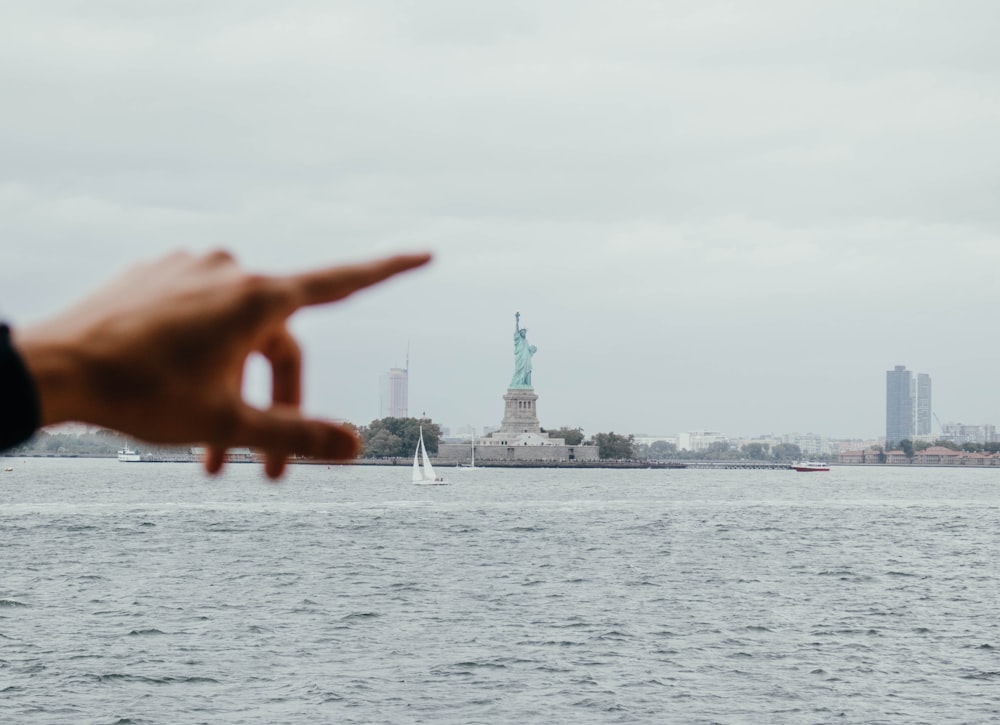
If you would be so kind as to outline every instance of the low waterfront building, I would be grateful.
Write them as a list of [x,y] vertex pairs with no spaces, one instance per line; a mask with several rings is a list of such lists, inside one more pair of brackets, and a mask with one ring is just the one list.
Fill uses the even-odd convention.
[[862,450],[844,451],[838,457],[839,463],[847,465],[867,465],[876,464],[899,465],[942,466],[1000,467],[1000,453],[984,453],[955,450],[941,446],[933,446],[924,450],[915,452],[912,459],[908,458],[902,450],[896,450],[883,453],[876,450]]
[[720,443],[729,443],[729,439],[721,433],[712,431],[691,431],[689,432],[683,432],[678,435],[677,446],[679,450],[697,452],[708,450],[713,444]]
[[838,462],[847,465],[859,465],[866,464],[865,455],[868,451],[860,450],[844,450],[838,456]]
[[941,446],[932,446],[924,450],[915,452],[912,462],[927,465],[954,464],[961,458],[964,452],[955,450]]
[[885,463],[890,464],[906,464],[910,462],[910,460],[902,450],[885,451]]

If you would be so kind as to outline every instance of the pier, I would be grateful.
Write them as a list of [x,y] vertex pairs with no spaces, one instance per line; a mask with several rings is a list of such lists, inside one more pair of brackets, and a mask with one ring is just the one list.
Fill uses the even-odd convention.
[[706,469],[749,470],[791,470],[792,464],[785,462],[748,460],[693,460],[685,462],[688,468]]

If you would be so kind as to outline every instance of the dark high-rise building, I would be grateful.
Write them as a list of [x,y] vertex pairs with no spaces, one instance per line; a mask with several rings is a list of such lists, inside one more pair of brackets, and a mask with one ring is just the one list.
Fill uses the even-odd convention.
[[901,365],[897,365],[894,369],[886,372],[886,449],[892,449],[903,440],[912,439],[914,432],[914,387],[912,373]]
[[929,374],[919,373],[916,377],[916,381],[915,432],[918,436],[931,434],[931,419],[932,415],[931,400],[931,379]]

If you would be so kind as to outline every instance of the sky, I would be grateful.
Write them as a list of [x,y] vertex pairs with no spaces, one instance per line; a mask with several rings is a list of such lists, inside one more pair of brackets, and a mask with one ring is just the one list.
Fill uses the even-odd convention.
[[[542,426],[660,435],[708,428],[734,437],[795,432],[866,438],[885,434],[885,371],[898,364],[932,375],[934,411],[942,422],[1000,423],[997,273],[1000,267],[1000,6],[992,1],[588,1],[208,1],[57,0],[0,4],[0,318],[21,326],[54,314],[129,265],[174,251],[228,249],[253,271],[279,273],[409,251],[433,251],[433,264],[333,306],[299,312],[291,323],[306,352],[304,406],[311,414],[365,424],[379,416],[379,378],[410,356],[410,410],[449,427],[499,425],[513,365],[514,312],[536,347],[533,380]],[[256,360],[248,373],[248,396],[267,399],[266,369]]]

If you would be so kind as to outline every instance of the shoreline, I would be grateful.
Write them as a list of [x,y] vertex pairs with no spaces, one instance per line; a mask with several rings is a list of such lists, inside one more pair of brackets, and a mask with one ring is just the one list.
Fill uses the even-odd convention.
[[[625,460],[586,461],[478,461],[474,470],[488,468],[549,468],[572,469],[627,469],[672,470],[692,469],[709,470],[791,470],[792,463],[756,461],[675,460],[665,461]],[[998,465],[982,465],[955,463],[846,463],[829,462],[830,468],[888,468],[897,469],[920,468],[956,468],[981,470],[1000,469]],[[350,461],[295,459],[288,461],[289,465],[368,466],[412,467],[412,460],[401,458],[390,459],[357,459]],[[87,455],[13,456],[0,454],[0,459],[8,460],[47,459],[95,459],[114,460],[116,456],[102,455]],[[174,456],[156,456],[129,463],[201,463],[200,457],[185,454]],[[243,456],[227,460],[226,464],[263,463],[263,458]],[[443,470],[468,467],[461,465],[438,463],[431,460],[434,466]]]

